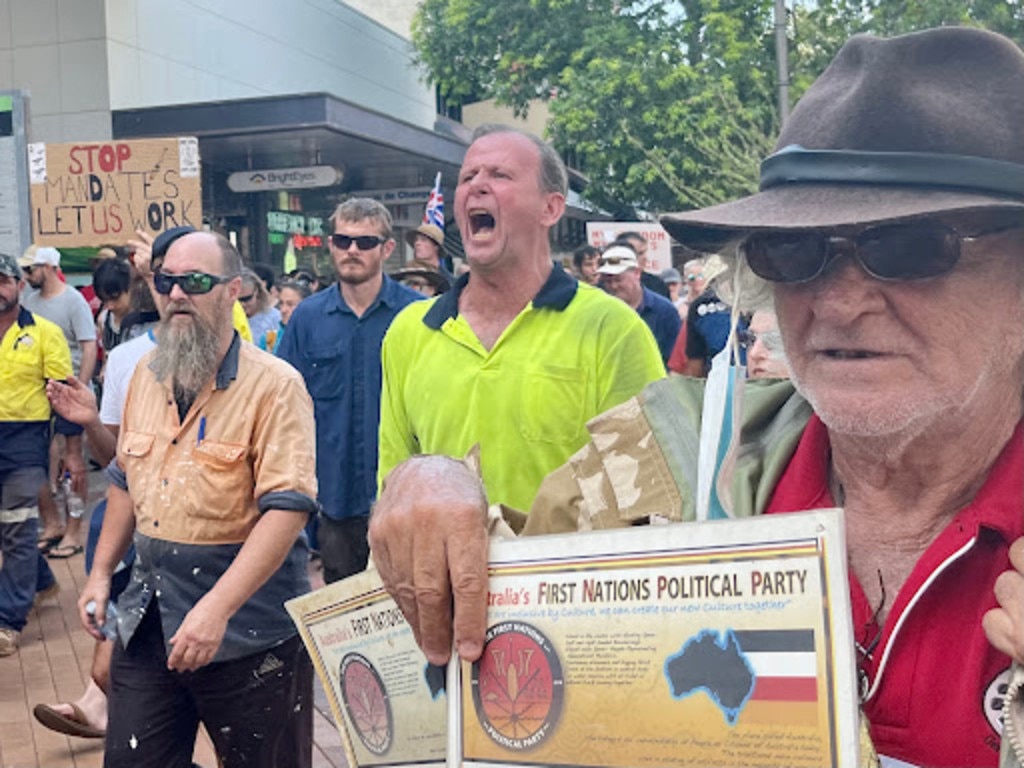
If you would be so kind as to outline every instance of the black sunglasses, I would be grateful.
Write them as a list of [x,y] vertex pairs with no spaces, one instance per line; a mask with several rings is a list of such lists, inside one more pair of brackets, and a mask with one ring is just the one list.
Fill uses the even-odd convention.
[[217,285],[230,282],[234,277],[214,275],[202,272],[189,272],[179,275],[174,275],[156,271],[154,275],[154,286],[157,292],[163,295],[168,295],[176,284],[186,295],[200,295],[208,293]]
[[360,236],[351,236],[343,234],[332,234],[330,238],[332,244],[340,250],[348,250],[354,241],[359,251],[367,251],[376,247],[385,242],[385,239],[377,236],[366,235]]
[[613,256],[611,257],[602,257],[599,261],[599,266],[611,265],[616,266],[625,263],[636,265],[636,261],[635,257],[625,257]]
[[853,235],[840,236],[819,232],[754,232],[740,244],[750,268],[756,275],[771,282],[788,283],[809,282],[822,274],[830,262],[841,255],[849,255],[871,276],[880,280],[901,281],[925,279],[946,274],[954,268],[960,256],[963,242],[1018,228],[1014,225],[970,234],[962,234],[952,227],[934,220],[872,227]]
[[255,296],[255,293],[244,295],[240,295],[237,300],[242,303],[245,303],[252,300]]

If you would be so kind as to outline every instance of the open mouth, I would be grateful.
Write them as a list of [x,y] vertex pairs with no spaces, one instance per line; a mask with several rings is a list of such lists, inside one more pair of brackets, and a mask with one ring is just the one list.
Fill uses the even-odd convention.
[[481,209],[474,209],[469,211],[469,217],[470,233],[472,237],[486,236],[495,230],[495,221],[494,216],[490,213]]

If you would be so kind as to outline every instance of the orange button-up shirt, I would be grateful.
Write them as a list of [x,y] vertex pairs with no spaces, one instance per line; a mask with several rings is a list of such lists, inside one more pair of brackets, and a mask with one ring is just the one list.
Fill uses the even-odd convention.
[[222,367],[216,380],[204,386],[182,422],[169,382],[158,382],[148,366],[154,352],[143,358],[132,379],[126,399],[119,440],[118,461],[126,474],[128,489],[135,505],[136,531],[152,538],[185,543],[208,544],[240,543],[244,541],[264,510],[274,508],[275,498],[288,506],[281,494],[298,494],[315,500],[317,492],[315,472],[315,437],[312,404],[300,375],[287,364],[247,344],[237,344],[237,370]]

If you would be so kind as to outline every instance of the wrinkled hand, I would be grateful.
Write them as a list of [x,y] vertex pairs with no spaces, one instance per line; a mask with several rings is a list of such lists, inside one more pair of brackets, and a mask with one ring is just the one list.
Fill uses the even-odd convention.
[[144,278],[148,279],[152,274],[151,266],[152,246],[154,239],[149,233],[143,230],[136,230],[136,237],[139,239],[131,239],[127,241],[127,245],[133,249],[133,257],[132,261],[137,272]]
[[1012,543],[1009,553],[1011,569],[1004,572],[997,578],[994,589],[995,595],[1000,607],[988,611],[983,618],[983,628],[990,643],[998,650],[1010,656],[1019,663],[1024,663],[1024,538],[1020,538]]
[[167,663],[168,668],[179,672],[193,671],[210,663],[222,643],[229,617],[227,612],[216,607],[205,598],[197,603],[186,615],[178,629],[170,640],[172,650]]
[[[77,603],[80,621],[85,630],[96,639],[100,641],[106,640],[101,630],[106,620],[106,611],[110,593],[110,580],[93,571],[80,593]],[[91,617],[86,610],[86,605],[92,601],[95,603],[95,612]]]
[[50,379],[46,386],[46,393],[53,409],[65,419],[79,425],[83,426],[98,418],[98,407],[96,397],[91,387],[86,385],[76,378],[71,378],[64,382]]
[[453,632],[458,653],[465,661],[475,661],[482,653],[486,622],[488,538],[486,500],[479,478],[462,463],[446,457],[422,455],[409,460],[392,471],[371,516],[368,537],[375,564],[386,587],[403,612],[429,662],[444,665],[451,655]]

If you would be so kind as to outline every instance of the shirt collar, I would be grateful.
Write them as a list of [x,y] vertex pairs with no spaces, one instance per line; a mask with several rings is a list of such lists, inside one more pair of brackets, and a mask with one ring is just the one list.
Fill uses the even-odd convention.
[[[578,281],[564,270],[559,264],[554,263],[549,276],[531,302],[536,309],[547,308],[563,312],[570,304],[578,289]],[[458,278],[450,289],[436,299],[423,318],[423,323],[434,330],[439,330],[446,320],[458,317],[459,296],[470,280],[470,273],[465,273]]]
[[241,340],[237,331],[235,331],[229,348],[218,369],[215,380],[215,390],[224,390],[228,388],[231,382],[237,378]]
[[641,313],[653,303],[651,296],[654,294],[651,290],[641,285],[642,291],[641,301],[636,312]]
[[[386,274],[382,274],[382,283],[377,296],[372,304],[367,309],[364,315],[374,309],[379,303],[392,308],[401,305],[401,287],[399,283],[393,280]],[[340,281],[329,289],[330,295],[328,302],[327,312],[353,312],[344,300],[341,293],[341,285]]]
[[21,305],[18,312],[17,324],[22,328],[36,324],[35,319],[31,312]]

